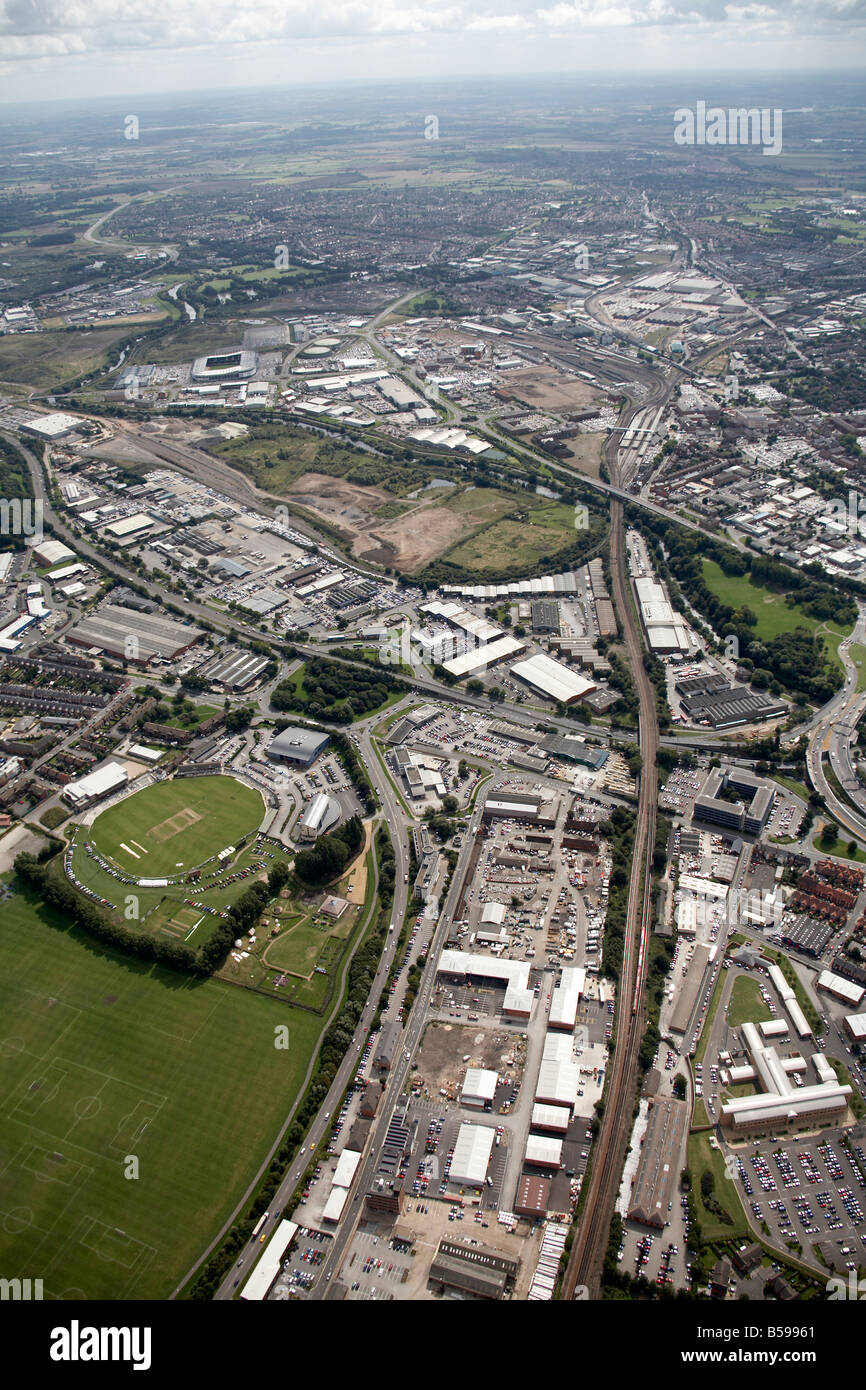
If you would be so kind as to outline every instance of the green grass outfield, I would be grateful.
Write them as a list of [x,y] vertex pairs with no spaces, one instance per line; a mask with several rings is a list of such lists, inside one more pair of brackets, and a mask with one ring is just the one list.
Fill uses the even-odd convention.
[[755,614],[758,621],[752,631],[758,640],[768,640],[802,627],[810,632],[823,634],[834,665],[841,675],[844,671],[837,652],[840,639],[848,635],[852,629],[816,619],[803,612],[799,606],[788,607],[784,595],[754,584],[748,576],[728,576],[715,561],[703,559],[703,575],[708,587],[720,600],[734,608],[748,606]]
[[[322,1018],[216,981],[201,982],[106,951],[76,929],[63,925],[38,903],[19,892],[0,911],[0,1170],[0,1264],[4,1277],[43,1278],[46,1299],[165,1299],[225,1220],[252,1179],[292,1103],[318,1039]],[[289,1050],[273,1046],[278,1024],[289,1025]],[[138,1177],[126,1178],[131,1156],[138,1160]]]
[[[267,843],[265,849],[270,858],[264,857],[265,868],[227,884],[222,873],[216,881],[203,880],[197,883],[182,883],[156,888],[132,887],[121,883],[103,870],[82,848],[87,833],[79,829],[74,844],[72,866],[77,879],[97,897],[115,905],[115,909],[101,908],[119,922],[129,922],[137,929],[152,932],[162,932],[188,942],[193,949],[201,946],[211,934],[219,918],[184,905],[185,897],[206,904],[217,912],[227,909],[257,880],[262,880],[275,862],[290,862],[293,854]],[[251,869],[258,858],[253,840],[231,863],[230,872],[239,875],[244,869]],[[137,898],[137,918],[126,917],[128,894]],[[64,870],[59,858],[52,867],[52,872],[62,877]]]
[[[265,808],[261,794],[229,776],[179,778],[154,784],[134,794],[99,814],[88,834],[97,851],[136,877],[159,877],[176,873],[178,864],[189,870],[260,826]],[[122,849],[124,843],[132,852]]]

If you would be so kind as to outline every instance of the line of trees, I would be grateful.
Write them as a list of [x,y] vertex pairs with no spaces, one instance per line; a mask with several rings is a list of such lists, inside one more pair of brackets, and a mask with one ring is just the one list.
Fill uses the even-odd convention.
[[[254,1223],[269,1206],[310,1125],[325,1099],[369,997],[386,938],[386,921],[392,895],[382,888],[380,877],[380,897],[382,907],[377,924],[356,952],[349,967],[347,999],[322,1041],[313,1077],[296,1114],[268,1170],[246,1215],[233,1225],[221,1245],[200,1272],[188,1296],[195,1300],[211,1300],[239,1252],[249,1240]],[[286,1211],[292,1210],[300,1198],[300,1187],[286,1205]],[[383,841],[377,835],[377,853]],[[386,833],[384,839],[391,845]]]
[[359,850],[363,842],[364,834],[361,820],[354,815],[334,832],[321,835],[309,850],[299,851],[295,858],[295,874],[302,884],[309,886],[320,886],[336,878]]

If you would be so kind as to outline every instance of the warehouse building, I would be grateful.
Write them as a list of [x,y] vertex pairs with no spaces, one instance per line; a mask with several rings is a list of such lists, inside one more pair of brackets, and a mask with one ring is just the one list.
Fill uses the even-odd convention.
[[126,785],[129,779],[126,769],[117,762],[111,761],[80,779],[71,781],[63,788],[62,797],[75,811],[83,811],[111,793]]
[[526,644],[513,636],[506,635],[496,640],[473,648],[457,657],[443,663],[444,669],[457,679],[470,677],[481,671],[495,666],[522,651]]
[[582,967],[563,967],[560,983],[552,990],[548,1027],[572,1033],[575,1026],[577,1011],[580,999],[585,990],[586,972]]
[[680,1173],[682,1144],[686,1133],[688,1112],[685,1103],[672,1097],[655,1097],[650,1100],[646,1127],[641,1144],[639,1160],[633,1183],[628,1219],[662,1230],[667,1223],[669,1206]]
[[309,803],[300,821],[298,831],[300,840],[312,841],[338,824],[342,813],[340,803],[326,793],[322,792],[314,796]]
[[561,629],[559,604],[554,601],[542,600],[531,603],[531,626],[534,633],[559,636]]
[[204,635],[203,630],[156,613],[144,613],[112,603],[105,603],[79,621],[67,636],[67,641],[88,650],[94,650],[143,667],[156,658],[172,660],[190,650]]
[[125,540],[154,526],[154,518],[147,514],[140,512],[128,517],[122,518],[107,525],[104,530],[117,540]]
[[425,404],[417,394],[397,378],[387,377],[377,383],[378,389],[386,400],[397,409],[401,411],[408,410]]
[[477,616],[461,605],[453,601],[431,601],[421,607],[420,611],[443,620],[453,627],[471,637],[477,642],[483,644],[496,640],[503,635],[503,629],[484,617]]
[[548,1032],[545,1038],[534,1098],[536,1103],[567,1107],[573,1110],[581,1084],[579,1067],[574,1055],[572,1038],[566,1034],[555,1032]]
[[533,990],[529,987],[530,967],[528,962],[509,960],[467,953],[457,950],[446,949],[441,952],[437,973],[461,980],[470,980],[483,985],[506,986],[502,1007],[503,1014],[515,1018],[528,1019],[531,1015],[535,997]]
[[567,1132],[570,1123],[571,1115],[570,1110],[565,1106],[536,1103],[533,1107],[531,1117],[531,1129],[563,1135]]
[[32,554],[37,565],[41,568],[45,568],[59,564],[65,561],[72,561],[76,558],[74,552],[64,544],[57,540],[49,539],[42,541],[33,548]]
[[696,947],[685,978],[677,994],[675,1007],[669,1025],[670,1031],[684,1035],[688,1029],[703,984],[709,961],[710,947],[700,942]]
[[725,729],[762,721],[785,714],[788,708],[783,700],[743,686],[732,685],[719,678],[698,677],[677,684],[677,689],[686,689],[699,682],[706,682],[708,686],[695,693],[686,693],[681,696],[681,709],[691,723],[707,723],[715,729]]
[[866,1043],[866,1013],[859,1013],[857,1014],[847,1015],[844,1020],[845,1029],[852,1042],[856,1044],[862,1044]]
[[87,421],[59,411],[34,417],[19,426],[21,433],[51,442],[65,437],[81,427]]
[[817,987],[822,990],[843,1001],[847,1006],[857,1008],[866,992],[860,985],[824,969],[818,976]]
[[247,689],[260,678],[268,665],[268,658],[258,655],[237,647],[231,647],[201,668],[200,674],[212,685],[219,686],[226,690],[239,691]]
[[558,1138],[530,1134],[527,1140],[525,1152],[525,1162],[535,1166],[550,1169],[558,1170],[561,1164],[563,1141]]
[[514,1204],[514,1214],[533,1220],[543,1220],[547,1213],[550,1185],[549,1179],[529,1174],[523,1174],[519,1182]]
[[306,768],[311,766],[327,747],[330,741],[329,735],[304,727],[290,726],[278,733],[268,746],[267,755],[272,761],[285,763]]
[[510,1259],[498,1252],[476,1244],[471,1245],[442,1238],[430,1270],[429,1281],[442,1289],[453,1288],[462,1293],[481,1298],[501,1300],[514,1285],[520,1265],[520,1261]]
[[655,655],[670,654],[677,656],[687,656],[693,646],[682,618],[673,609],[664,585],[650,577],[639,577],[634,579],[634,586],[642,622],[650,649]]
[[455,1145],[450,1170],[450,1182],[479,1187],[484,1185],[494,1144],[495,1132],[493,1128],[468,1122],[461,1124]]
[[834,934],[834,929],[827,924],[801,913],[781,929],[781,939],[783,944],[815,959],[820,958]]
[[613,605],[610,598],[595,598],[594,604],[599,637],[615,637],[619,634]]
[[540,743],[540,748],[551,757],[560,758],[586,766],[597,772],[603,767],[609,756],[608,750],[587,743],[581,736],[553,734],[545,737]]
[[483,807],[483,816],[485,820],[502,817],[518,820],[538,820],[543,797],[534,793],[516,793],[508,789],[498,795],[488,796]]
[[595,684],[581,676],[565,665],[544,654],[536,654],[517,663],[511,667],[511,673],[536,692],[553,701],[567,705],[574,703],[597,689]]
[[461,1104],[470,1108],[479,1109],[489,1109],[492,1105],[498,1081],[498,1076],[496,1072],[489,1069],[469,1068],[464,1079],[461,1095]]

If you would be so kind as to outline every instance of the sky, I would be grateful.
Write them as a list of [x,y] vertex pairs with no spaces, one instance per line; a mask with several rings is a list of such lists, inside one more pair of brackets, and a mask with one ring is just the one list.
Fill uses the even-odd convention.
[[332,81],[557,72],[658,72],[732,69],[789,71],[862,67],[866,56],[866,0],[637,0],[435,0],[167,0],[0,0],[0,103]]

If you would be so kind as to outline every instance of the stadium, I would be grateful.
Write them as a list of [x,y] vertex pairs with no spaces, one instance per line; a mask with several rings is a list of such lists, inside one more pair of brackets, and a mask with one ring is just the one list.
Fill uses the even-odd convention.
[[196,948],[211,935],[218,921],[257,878],[264,878],[275,863],[289,859],[287,851],[263,832],[267,816],[261,793],[233,777],[219,775],[161,780],[81,816],[65,853],[65,874],[79,892],[120,921],[134,922],[137,929],[181,939]]
[[168,878],[187,873],[260,828],[265,811],[261,793],[231,777],[215,776],[155,782],[96,814],[89,832],[90,843],[100,855],[134,879]]
[[248,379],[254,375],[257,369],[258,357],[254,351],[239,350],[234,352],[195,358],[191,372],[192,380],[196,382],[204,382]]

